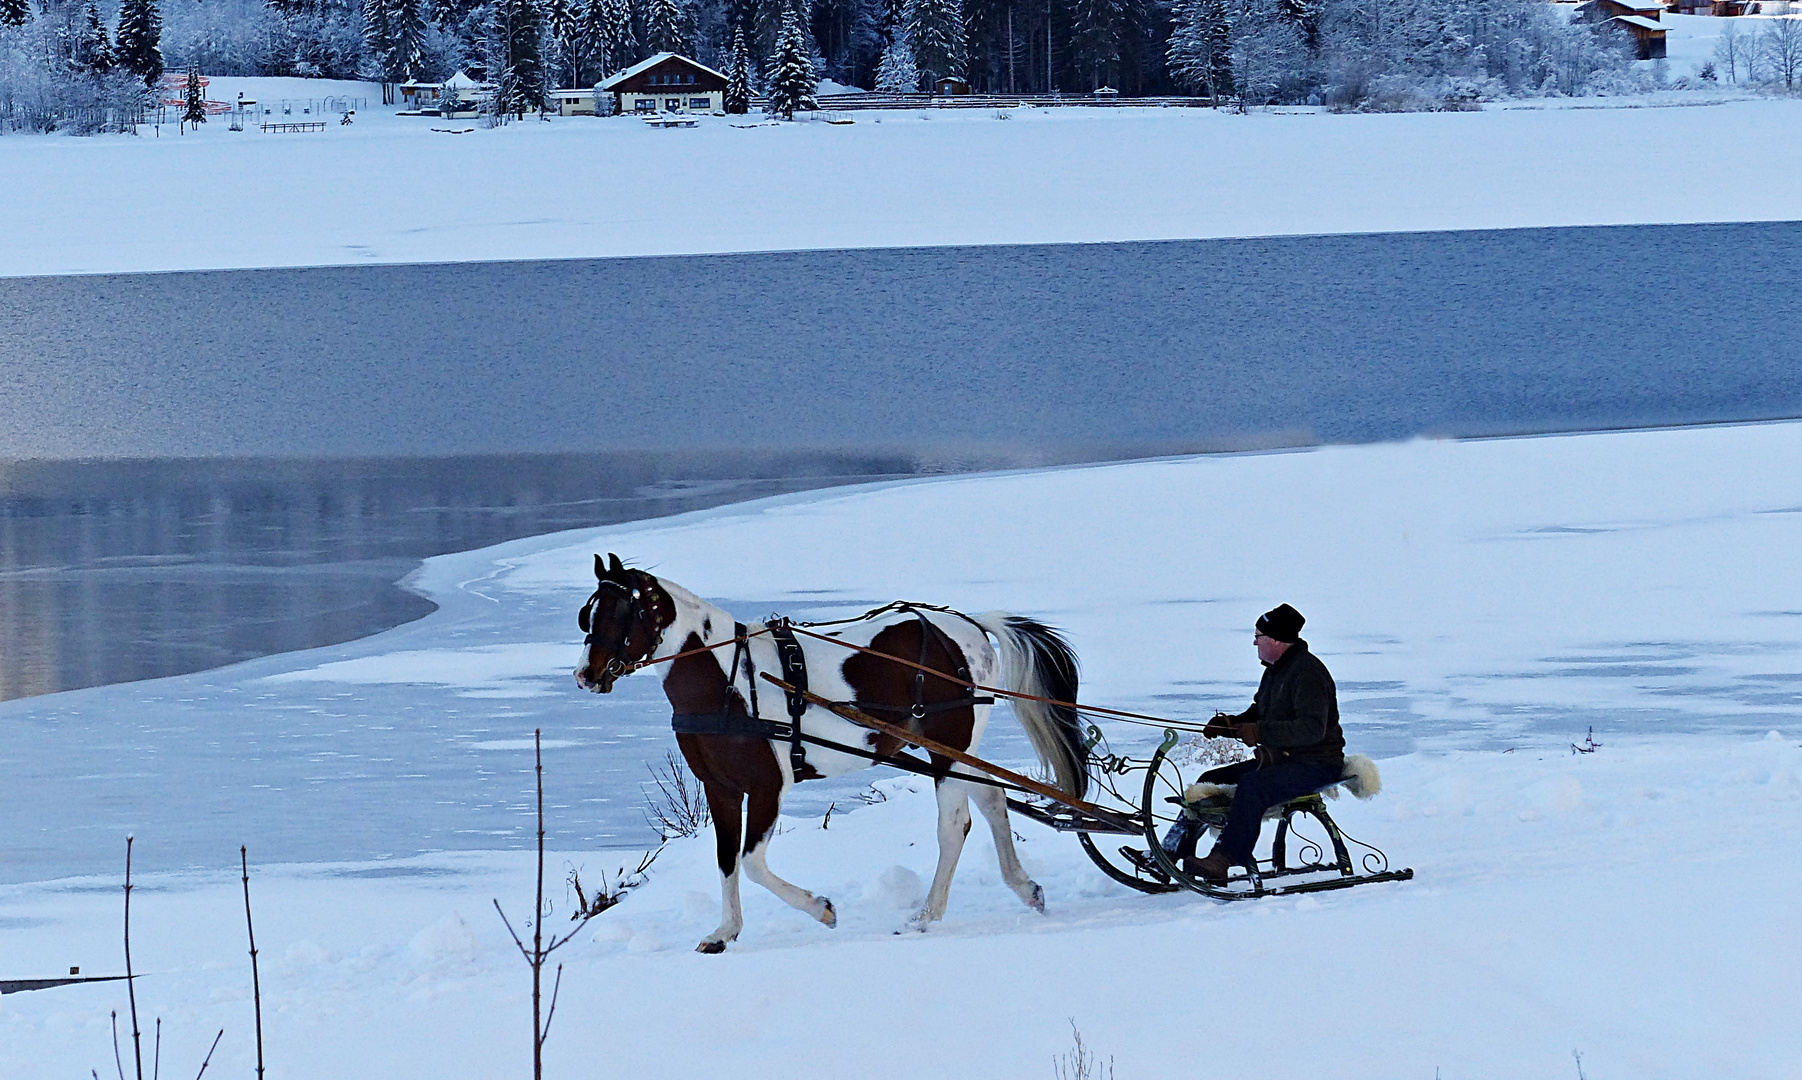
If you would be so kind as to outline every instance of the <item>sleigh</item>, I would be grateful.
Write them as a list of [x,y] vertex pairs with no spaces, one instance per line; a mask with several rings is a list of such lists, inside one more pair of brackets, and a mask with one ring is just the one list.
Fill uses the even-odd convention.
[[[1233,869],[1224,883],[1206,880],[1185,870],[1195,842],[1173,854],[1162,847],[1161,837],[1182,816],[1205,827],[1198,833],[1219,835],[1231,804],[1231,788],[1191,780],[1207,767],[1184,753],[1179,731],[1166,727],[1161,743],[1148,760],[1112,754],[1100,730],[1091,725],[1086,749],[1089,774],[1098,800],[1076,799],[1058,789],[917,735],[908,729],[802,691],[803,697],[848,719],[968,767],[957,771],[959,779],[1008,789],[1008,809],[1060,832],[1074,833],[1086,854],[1110,878],[1137,891],[1153,894],[1188,890],[1220,900],[1231,901],[1342,889],[1364,884],[1412,879],[1412,868],[1391,869],[1385,852],[1344,832],[1330,815],[1326,803],[1345,789],[1363,798],[1376,793],[1375,767],[1365,758],[1350,758],[1347,772],[1331,784],[1273,807],[1265,816],[1276,825],[1252,866]],[[878,762],[942,780],[947,772],[903,753],[880,757]],[[766,672],[761,678],[787,692],[796,689]],[[862,753],[846,746],[830,744],[835,750]]]
[[[1219,835],[1231,804],[1231,789],[1190,780],[1214,762],[1203,764],[1184,754],[1178,731],[1166,729],[1162,742],[1148,760],[1090,752],[1091,776],[1116,801],[1127,803],[1127,792],[1138,797],[1130,812],[1130,831],[1110,821],[1085,820],[1082,814],[1027,804],[1014,809],[1061,831],[1075,832],[1087,856],[1112,879],[1144,893],[1163,893],[1185,889],[1227,901],[1342,889],[1364,884],[1412,879],[1412,868],[1391,869],[1385,852],[1346,833],[1331,816],[1326,803],[1345,790],[1364,799],[1376,794],[1376,767],[1363,757],[1348,758],[1347,772],[1331,784],[1274,806],[1265,814],[1267,841],[1261,840],[1253,865],[1233,869],[1225,882],[1208,881],[1186,870],[1198,836]],[[1169,852],[1160,839],[1180,817],[1201,825],[1181,851]],[[1103,744],[1099,731],[1091,728],[1092,745]],[[1143,844],[1121,843],[1122,835]]]

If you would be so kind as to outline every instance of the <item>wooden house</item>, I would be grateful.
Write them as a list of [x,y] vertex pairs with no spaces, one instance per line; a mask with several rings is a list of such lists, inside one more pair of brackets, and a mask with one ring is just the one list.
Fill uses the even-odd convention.
[[961,77],[953,76],[948,76],[938,80],[936,84],[936,93],[940,96],[959,96],[971,94],[971,89],[969,83]]
[[1650,0],[1588,0],[1575,9],[1579,19],[1592,24],[1603,23],[1618,17],[1638,17],[1657,22],[1664,9],[1664,3]]
[[657,112],[674,113],[724,113],[724,98],[728,85],[728,77],[687,57],[670,52],[661,52],[602,81],[596,90],[613,95],[616,112],[624,114]]
[[1615,17],[1607,21],[1608,26],[1625,30],[1633,35],[1637,43],[1636,57],[1640,60],[1660,59],[1667,55],[1666,28],[1656,21],[1638,16],[1629,15]]

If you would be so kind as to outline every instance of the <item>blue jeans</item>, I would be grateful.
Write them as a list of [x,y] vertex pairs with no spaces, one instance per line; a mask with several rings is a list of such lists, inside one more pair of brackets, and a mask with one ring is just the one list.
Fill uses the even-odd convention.
[[[1225,825],[1215,847],[1234,865],[1250,865],[1265,811],[1288,800],[1317,791],[1339,779],[1343,771],[1343,759],[1298,759],[1260,767],[1253,759],[1211,770],[1197,778],[1201,782],[1236,785]],[[1179,818],[1162,839],[1161,846],[1174,857],[1192,855],[1202,824],[1186,815]]]

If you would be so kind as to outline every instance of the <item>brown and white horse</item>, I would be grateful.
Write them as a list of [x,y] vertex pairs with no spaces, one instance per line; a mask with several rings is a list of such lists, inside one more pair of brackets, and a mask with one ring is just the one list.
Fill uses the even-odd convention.
[[[607,694],[617,679],[656,657],[721,645],[669,662],[663,686],[676,717],[677,741],[690,769],[702,783],[713,820],[722,885],[723,923],[697,946],[702,953],[720,953],[741,931],[740,872],[830,928],[838,918],[830,901],[775,876],[765,858],[785,794],[799,780],[841,776],[873,765],[865,758],[808,743],[800,777],[792,765],[789,741],[746,731],[759,718],[787,725],[790,711],[786,696],[753,672],[782,673],[776,642],[760,623],[741,628],[729,613],[670,582],[596,555],[597,587],[578,619],[588,638],[574,677],[581,688]],[[993,685],[998,675],[1006,689],[1065,702],[1076,700],[1077,668],[1073,651],[1054,630],[1030,619],[998,612],[973,617],[939,608],[908,607],[833,626],[830,642],[799,635],[811,692],[830,700],[850,703],[958,750],[977,752],[990,706],[966,687],[880,656],[903,658],[970,682]],[[936,782],[939,852],[936,874],[923,906],[909,924],[922,931],[945,912],[951,880],[972,820],[967,801],[973,799],[990,826],[1004,880],[1027,905],[1043,911],[1043,890],[1025,873],[1016,854],[1003,790],[957,778],[966,769],[934,754],[932,763],[947,774]],[[1083,734],[1073,709],[1016,699],[1013,707],[1050,778],[1073,797],[1083,795],[1088,781]],[[902,748],[897,739],[851,723],[816,705],[799,717],[803,734],[887,755]]]

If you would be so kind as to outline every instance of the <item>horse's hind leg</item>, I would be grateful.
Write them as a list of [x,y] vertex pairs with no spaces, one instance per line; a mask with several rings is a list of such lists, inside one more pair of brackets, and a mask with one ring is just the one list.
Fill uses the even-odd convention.
[[747,876],[773,893],[791,906],[806,913],[829,927],[836,927],[836,912],[829,899],[814,894],[782,879],[769,870],[766,859],[767,848],[778,818],[782,792],[780,787],[765,791],[754,791],[750,793],[746,827],[743,865]]
[[910,921],[909,925],[915,930],[924,931],[930,923],[942,918],[948,904],[949,889],[966,838],[972,823],[968,803],[969,785],[954,779],[945,779],[938,782],[935,790],[938,806],[938,828],[939,856],[934,878],[923,907]]
[[1027,875],[1018,858],[1014,844],[1011,824],[1007,816],[1006,793],[1001,789],[984,785],[972,785],[971,796],[990,826],[1002,874],[1005,881],[1027,905],[1042,913],[1044,909],[1043,889]]
[[736,791],[730,791],[716,784],[705,784],[705,792],[711,814],[722,881],[722,924],[696,947],[698,952],[711,954],[724,952],[727,943],[736,939],[742,929],[743,921],[739,881],[740,873],[739,847],[742,825],[743,795]]

